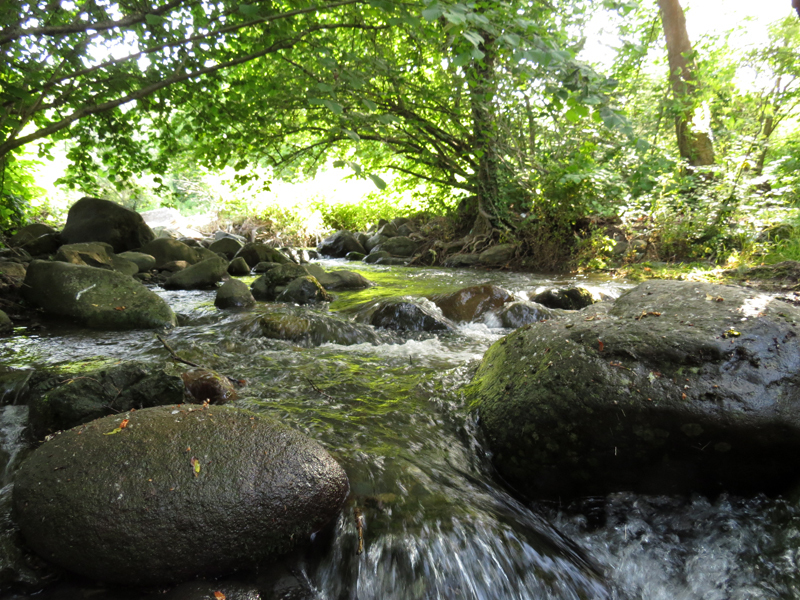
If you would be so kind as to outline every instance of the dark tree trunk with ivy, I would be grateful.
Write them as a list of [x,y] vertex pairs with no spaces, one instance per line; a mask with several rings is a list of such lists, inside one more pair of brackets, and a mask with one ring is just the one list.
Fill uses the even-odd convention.
[[496,91],[496,59],[493,40],[488,34],[484,34],[484,42],[479,46],[484,57],[474,59],[467,75],[473,129],[472,149],[477,161],[477,170],[475,174],[475,196],[471,212],[475,217],[471,233],[474,245],[490,238],[499,221],[497,214],[499,195],[499,159],[497,151],[497,126],[494,102]]
[[712,140],[707,132],[699,131],[695,126],[693,119],[696,106],[696,92],[698,88],[698,82],[695,74],[696,66],[692,55],[693,51],[686,28],[686,22],[683,10],[678,0],[658,0],[667,47],[670,73],[669,79],[676,105],[675,125],[678,146],[681,157],[688,161],[691,166],[701,166],[714,164],[715,160]]

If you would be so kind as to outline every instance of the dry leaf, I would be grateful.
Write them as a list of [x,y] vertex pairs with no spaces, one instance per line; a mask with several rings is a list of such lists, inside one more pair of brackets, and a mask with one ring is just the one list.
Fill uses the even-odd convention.
[[216,591],[215,590],[214,595],[215,600],[226,600],[226,596],[220,591]]
[[126,428],[127,427],[129,423],[129,419],[124,419],[120,424],[119,428],[122,429]]
[[126,309],[126,307],[124,306],[118,306],[113,309],[117,311],[122,311]]
[[193,468],[195,478],[199,475],[201,467],[200,462],[197,458],[193,457],[192,456],[191,463]]
[[598,343],[599,351],[602,352],[604,348],[604,344],[603,341],[599,340],[598,339]]

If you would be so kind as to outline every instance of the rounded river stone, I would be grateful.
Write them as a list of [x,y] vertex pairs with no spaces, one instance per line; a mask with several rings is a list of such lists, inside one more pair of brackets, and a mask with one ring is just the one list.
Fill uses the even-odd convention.
[[18,524],[29,546],[41,556],[69,570],[94,579],[133,585],[154,585],[251,568],[286,551],[321,528],[337,514],[349,490],[347,476],[335,460],[317,442],[269,417],[234,408],[183,405],[151,408],[103,418],[62,433],[36,449],[21,466],[14,485],[13,502]]

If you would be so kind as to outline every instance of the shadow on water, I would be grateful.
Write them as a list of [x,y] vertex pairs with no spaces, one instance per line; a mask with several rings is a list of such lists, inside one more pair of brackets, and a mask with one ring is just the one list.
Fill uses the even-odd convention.
[[[403,333],[372,329],[336,312],[386,297],[434,294],[489,281],[521,297],[555,283],[593,286],[615,297],[629,284],[594,280],[557,280],[510,273],[359,267],[377,286],[363,291],[339,293],[330,310],[261,303],[251,312],[217,312],[211,292],[159,292],[180,314],[181,326],[166,334],[169,344],[181,357],[246,381],[237,405],[271,415],[320,441],[346,469],[351,482],[351,498],[337,520],[284,563],[281,575],[256,575],[230,598],[303,598],[323,600],[378,599],[497,599],[738,598],[789,597],[797,576],[785,574],[797,556],[793,539],[800,539],[800,526],[793,506],[765,500],[721,503],[615,496],[601,501],[602,522],[592,523],[579,513],[520,503],[496,481],[460,391],[488,346],[509,332],[486,322],[457,325],[452,331]],[[7,366],[35,368],[97,357],[168,364],[170,358],[152,332],[89,332],[64,324],[48,326],[45,333],[22,334],[3,340],[0,358]],[[214,598],[196,590],[188,595],[97,588],[87,583],[61,582],[36,596],[43,599],[78,598]],[[8,496],[10,476],[23,446],[24,406],[6,406],[0,413],[0,459],[7,466],[0,498]],[[281,328],[302,321],[309,326],[304,335],[266,337],[263,319],[276,316]],[[14,527],[10,523],[0,535],[0,561],[11,561],[6,550]],[[782,518],[792,526],[781,534],[767,533]],[[771,559],[756,559],[755,548],[772,547]],[[338,261],[325,261],[325,269],[353,267]],[[0,502],[1,516],[9,522],[7,502]],[[323,323],[323,335],[314,333],[315,323]],[[6,597],[24,598],[35,589]],[[1,574],[14,565],[0,564]]]

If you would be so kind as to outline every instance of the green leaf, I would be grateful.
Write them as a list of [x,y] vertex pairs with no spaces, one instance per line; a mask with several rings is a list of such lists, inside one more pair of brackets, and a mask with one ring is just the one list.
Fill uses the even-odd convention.
[[331,100],[323,99],[322,104],[332,112],[337,115],[343,114],[343,106],[336,102]]
[[362,103],[368,110],[372,111],[376,111],[378,107],[376,103],[370,100],[366,99],[362,99]]
[[360,141],[360,137],[356,132],[346,129],[342,129],[343,132],[354,141]]
[[323,92],[331,92],[335,89],[331,85],[326,83],[321,82],[316,85],[317,89],[318,89]]
[[163,23],[165,19],[162,16],[153,14],[147,14],[145,17],[146,22],[151,25],[157,25]]
[[368,176],[376,186],[379,190],[383,190],[387,187],[387,183],[382,179],[378,176],[373,174],[369,174]]
[[576,109],[572,108],[574,109],[569,109],[565,114],[566,119],[573,123],[575,123],[579,121],[581,117]]
[[334,168],[340,168],[345,166],[346,162],[344,160],[338,159],[334,160],[332,164]]
[[347,163],[346,163],[356,174],[360,176],[362,172],[362,168],[359,164],[352,161],[347,161]]
[[257,6],[245,4],[240,4],[238,8],[241,13],[247,16],[256,16],[259,11]]
[[478,46],[484,42],[484,38],[481,35],[474,31],[464,31],[462,34],[464,38],[465,38],[469,41],[475,46]]
[[455,66],[459,67],[463,67],[471,61],[472,57],[471,52],[463,52],[456,56],[452,61]]
[[442,9],[437,2],[435,2],[422,11],[421,15],[425,20],[430,22],[438,19],[442,14]]

